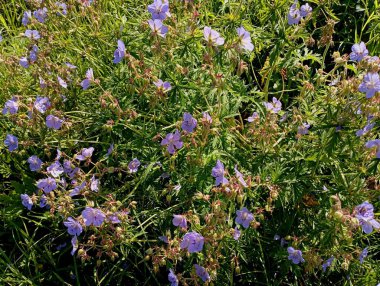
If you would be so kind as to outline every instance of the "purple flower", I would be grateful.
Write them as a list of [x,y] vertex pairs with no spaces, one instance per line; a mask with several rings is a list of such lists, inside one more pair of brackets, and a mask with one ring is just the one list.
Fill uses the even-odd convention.
[[46,125],[48,128],[52,128],[57,130],[60,129],[64,121],[64,120],[61,119],[57,117],[52,115],[48,115],[46,118]]
[[45,179],[41,179],[37,181],[37,187],[45,192],[46,195],[57,188],[57,186],[56,182],[54,178],[49,177]]
[[203,31],[204,37],[207,43],[214,46],[219,46],[224,44],[224,38],[220,36],[220,34],[216,31],[207,26],[205,26]]
[[61,10],[61,12],[57,12],[57,14],[58,16],[67,15],[67,5],[65,3],[57,2],[54,4],[58,7],[57,8]]
[[297,133],[300,135],[304,135],[308,134],[310,126],[308,123],[303,123],[302,125],[298,127],[298,129]]
[[79,222],[71,217],[67,217],[69,218],[64,222],[64,225],[69,229],[67,230],[70,235],[79,236],[82,232],[83,231],[82,226]]
[[169,271],[168,277],[168,281],[171,283],[170,286],[178,286],[178,285],[179,282],[177,277],[171,268]]
[[27,58],[25,57],[21,57],[19,63],[22,67],[27,68],[29,67],[29,63]]
[[78,67],[68,62],[67,62],[65,63],[68,68],[71,69],[75,69]]
[[105,155],[110,156],[114,149],[114,144],[112,144],[114,143],[110,144],[109,149],[108,147],[107,154]]
[[14,96],[13,98],[7,101],[6,102],[2,111],[2,114],[5,115],[8,113],[11,114],[16,114],[18,110],[19,105],[18,104],[17,100]]
[[363,249],[359,256],[360,264],[361,264],[363,263],[365,258],[367,257],[368,253],[368,247],[367,247]]
[[252,116],[248,117],[247,121],[251,123],[258,119],[259,119],[259,114],[257,112],[253,112]]
[[196,274],[201,278],[203,282],[205,282],[209,280],[210,280],[210,276],[205,268],[197,264],[194,264],[195,270],[196,270]]
[[197,125],[197,120],[194,118],[193,118],[191,114],[187,112],[185,112],[183,116],[183,121],[181,126],[183,130],[189,133],[192,133],[196,127]]
[[28,209],[28,210],[32,210],[31,209],[33,205],[33,202],[31,198],[32,197],[28,197],[30,196],[26,194],[21,194],[20,196],[22,201],[22,205]]
[[37,45],[33,45],[31,50],[30,53],[29,59],[31,63],[33,63],[37,60],[38,54],[38,47]]
[[241,235],[241,232],[236,226],[233,231],[233,237],[236,241],[237,240],[239,239]]
[[169,8],[169,4],[167,0],[164,1],[164,2],[161,0],[154,0],[154,2],[152,4],[148,5],[148,12],[151,13],[153,21],[154,20],[156,19],[163,20],[167,17],[170,17]]
[[94,149],[93,147],[88,147],[90,148],[84,148],[82,149],[80,154],[78,155],[76,155],[76,159],[80,161],[84,161],[91,158],[91,157],[93,153]]
[[169,243],[168,238],[167,236],[160,236],[157,238],[165,243]]
[[237,166],[236,164],[234,168],[236,176],[238,179],[239,183],[245,187],[249,187],[248,186],[243,177],[242,173],[238,171]]
[[134,158],[128,165],[129,173],[135,173],[137,172],[140,165],[141,165],[140,161],[136,158]]
[[73,197],[79,195],[82,190],[86,187],[86,183],[85,181],[83,182],[79,185],[75,186],[73,190],[71,190],[71,192],[69,194],[70,197]]
[[228,184],[228,180],[224,177],[225,170],[224,169],[224,164],[219,160],[218,159],[216,165],[212,170],[212,176],[216,179],[215,184],[217,186],[219,186],[221,184],[223,185]]
[[288,17],[288,24],[290,25],[297,24],[299,23],[301,19],[301,15],[296,3],[295,3],[293,4],[292,4],[289,10]]
[[38,31],[36,30],[26,30],[24,34],[24,35],[30,39],[35,40],[36,40],[40,39],[40,35]]
[[266,107],[267,111],[275,113],[278,113],[282,108],[282,103],[275,97],[273,97],[272,102],[273,103],[268,102],[264,102],[264,106]]
[[366,94],[366,98],[372,98],[375,94],[375,93],[380,91],[380,81],[379,74],[377,73],[369,72],[364,76],[363,81],[359,86],[358,90],[361,92],[365,92]]
[[11,152],[17,149],[18,147],[18,138],[15,136],[11,134],[7,134],[6,139],[4,141],[5,146],[7,146],[9,151]]
[[82,86],[83,90],[84,90],[88,89],[92,81],[93,82],[94,80],[93,69],[91,68],[87,70],[86,75],[86,79],[85,79],[79,84]]
[[372,204],[367,201],[366,201],[361,204],[355,207],[354,213],[355,213],[357,218],[360,217],[368,217],[373,218],[374,216],[374,208]]
[[300,16],[303,17],[307,17],[310,13],[311,15],[312,10],[311,6],[307,3],[303,5],[300,8]]
[[64,170],[61,164],[57,161],[56,161],[47,168],[47,172],[51,174],[54,177],[59,177],[64,171]]
[[235,221],[237,224],[241,224],[244,228],[248,228],[251,222],[254,218],[252,213],[245,207],[241,208],[243,209],[237,211],[236,213],[237,217],[236,217]]
[[114,54],[114,58],[113,63],[119,63],[125,57],[126,51],[124,42],[122,40],[118,40],[117,43],[118,43],[118,47],[115,51]]
[[170,83],[166,81],[164,82],[160,79],[158,79],[158,81],[154,83],[158,89],[159,91],[166,92],[170,90],[172,89],[170,88],[172,88]]
[[202,118],[203,122],[208,124],[211,125],[213,121],[212,118],[208,112],[203,112],[202,114]]
[[380,139],[374,139],[376,140],[371,140],[366,143],[365,146],[367,148],[371,148],[376,147],[376,158],[380,159]]
[[83,6],[87,7],[91,5],[94,1],[95,0],[81,0],[83,5]]
[[70,179],[73,179],[75,175],[79,170],[79,168],[77,167],[73,168],[71,165],[71,162],[67,160],[64,160],[63,166],[64,170],[64,172],[68,175]]
[[41,9],[39,9],[33,12],[33,16],[41,23],[44,23],[47,17],[47,11],[48,11],[46,7],[45,7]]
[[368,51],[364,42],[360,42],[359,44],[354,44],[351,49],[352,51],[350,54],[350,59],[354,61],[358,61],[358,62],[362,60],[365,56],[367,56],[369,52]]
[[43,194],[42,196],[41,194],[40,201],[39,207],[40,206],[41,208],[45,208],[43,207],[47,206],[48,200],[47,202],[47,198],[45,194]]
[[96,226],[100,226],[103,222],[106,216],[105,215],[101,210],[89,207],[86,207],[85,210],[82,211],[82,216],[84,220],[85,225],[88,226],[92,225]]
[[328,259],[327,260],[324,264],[323,262],[322,268],[323,272],[325,272],[328,266],[329,267],[330,267],[334,259],[333,255],[332,257],[331,257]]
[[33,156],[29,157],[27,161],[30,165],[30,167],[29,165],[31,171],[39,171],[41,168],[42,163],[44,163],[35,155],[31,155]]
[[237,31],[239,39],[239,46],[240,48],[251,52],[252,50],[253,52],[254,47],[251,41],[250,33],[243,28],[244,27],[240,27],[236,29],[238,30]]
[[157,19],[153,20],[151,18],[148,22],[149,25],[154,35],[155,34],[156,34],[162,37],[165,37],[168,31],[168,27],[164,25],[163,24],[161,20]]
[[364,233],[368,234],[372,233],[373,229],[373,228],[378,229],[380,228],[380,223],[372,217],[367,217],[357,216],[358,220],[359,218],[359,223],[361,226]]
[[58,82],[61,87],[66,88],[67,88],[67,84],[61,77],[57,76]]
[[305,261],[302,256],[302,252],[300,250],[296,250],[292,247],[288,247],[287,250],[289,255],[288,258],[290,261],[291,259],[294,264],[298,264]]
[[176,130],[174,134],[172,133],[168,133],[165,138],[161,141],[161,146],[167,145],[167,150],[170,154],[174,154],[177,148],[178,149],[179,149],[183,147],[183,143],[181,140],[181,136],[178,130]]
[[181,215],[173,215],[173,219],[172,222],[174,226],[177,226],[183,228],[187,228],[187,221],[185,216]]
[[25,11],[23,15],[22,22],[23,25],[26,26],[28,25],[32,16],[31,13],[31,11]]
[[96,177],[93,175],[90,182],[91,182],[90,185],[91,192],[92,191],[97,192],[99,189],[99,180],[94,178]]
[[115,213],[108,215],[107,214],[106,220],[111,223],[114,224],[121,223],[121,222],[118,216],[118,212],[115,212]]
[[185,249],[187,248],[189,253],[193,253],[202,251],[204,243],[204,237],[198,233],[193,231],[185,234],[181,243],[180,244],[181,249]]
[[71,240],[72,248],[73,246],[71,253],[71,255],[74,255],[78,248],[78,243],[77,236],[73,236]]
[[356,136],[358,136],[359,137],[364,135],[368,133],[375,125],[375,123],[368,123],[368,124],[364,126],[364,128],[359,130],[356,132]]
[[51,105],[50,101],[48,97],[40,97],[38,95],[34,104],[34,108],[38,110],[40,113],[44,113],[48,110],[47,109],[51,107]]

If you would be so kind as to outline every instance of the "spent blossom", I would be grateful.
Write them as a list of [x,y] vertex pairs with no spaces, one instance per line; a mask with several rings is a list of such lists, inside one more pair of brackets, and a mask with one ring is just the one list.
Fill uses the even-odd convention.
[[297,134],[301,135],[305,135],[309,133],[310,124],[306,123],[303,123],[302,125],[298,127],[298,129]]

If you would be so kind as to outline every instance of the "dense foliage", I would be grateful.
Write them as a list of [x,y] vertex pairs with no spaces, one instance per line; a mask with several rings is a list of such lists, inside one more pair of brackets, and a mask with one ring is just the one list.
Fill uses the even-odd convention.
[[380,8],[378,1],[326,0],[303,2],[247,0],[164,1],[102,0],[10,0],[0,2],[0,125],[0,281],[1,285],[375,285],[380,282],[379,227],[380,193],[379,178],[380,142],[378,138],[380,111]]

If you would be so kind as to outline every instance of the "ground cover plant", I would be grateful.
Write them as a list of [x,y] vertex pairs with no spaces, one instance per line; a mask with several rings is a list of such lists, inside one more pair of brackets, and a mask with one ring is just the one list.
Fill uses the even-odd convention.
[[380,200],[379,173],[380,146],[379,129],[380,105],[380,6],[378,1],[338,1],[328,0],[295,2],[280,0],[181,1],[85,0],[52,1],[34,0],[0,1],[0,143],[0,285],[377,285],[380,281]]

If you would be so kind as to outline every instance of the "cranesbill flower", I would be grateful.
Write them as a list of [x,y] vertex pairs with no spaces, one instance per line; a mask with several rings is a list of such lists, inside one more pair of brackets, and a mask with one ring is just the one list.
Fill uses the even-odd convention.
[[331,257],[328,259],[327,260],[324,264],[323,262],[322,268],[323,272],[325,272],[327,268],[327,267],[331,266],[332,263],[334,259],[333,255],[332,257]]
[[356,132],[356,136],[358,136],[359,137],[364,135],[368,133],[375,125],[375,123],[368,123],[368,124],[364,126],[364,128],[359,130]]
[[28,210],[32,210],[31,209],[33,205],[33,202],[31,198],[32,197],[28,197],[30,196],[26,194],[21,194],[20,196],[22,201],[22,205],[28,209]]
[[190,113],[186,112],[185,112],[183,116],[183,121],[181,126],[184,131],[191,133],[195,130],[194,129],[197,125],[197,121]]
[[17,149],[18,147],[18,138],[15,136],[11,134],[7,134],[6,139],[4,141],[5,146],[7,146],[9,151],[11,152]]
[[34,104],[34,108],[38,110],[40,113],[44,113],[48,110],[47,109],[51,107],[51,105],[50,101],[48,97],[40,97],[38,95]]
[[47,168],[47,172],[51,174],[54,177],[59,177],[64,171],[64,170],[61,164],[57,161],[56,161]]
[[238,179],[239,183],[245,187],[249,187],[248,186],[243,177],[243,174],[237,169],[237,165],[235,165],[234,170],[235,170],[235,174]]
[[86,75],[86,79],[83,80],[80,85],[82,86],[83,90],[84,90],[88,89],[92,81],[93,82],[94,80],[93,69],[91,68],[87,70]]
[[76,159],[80,161],[84,161],[91,158],[91,157],[93,153],[94,149],[93,147],[88,147],[90,148],[84,148],[82,149],[80,154],[75,156]]
[[106,216],[105,215],[101,210],[95,208],[87,207],[82,212],[82,216],[84,220],[86,226],[88,226],[93,225],[98,227],[99,226],[102,224]]
[[156,19],[163,20],[167,17],[170,17],[169,8],[169,4],[167,0],[164,1],[164,2],[161,0],[154,0],[154,2],[152,4],[148,5],[148,12],[151,13],[153,21],[154,20]]
[[167,92],[168,91],[172,89],[170,88],[172,88],[170,83],[166,81],[164,82],[160,79],[159,78],[157,82],[154,82],[155,86],[157,87],[159,91],[163,92]]
[[187,228],[187,221],[185,216],[181,215],[173,215],[173,219],[172,221],[174,226],[177,226],[183,228]]
[[29,165],[31,171],[37,171],[41,169],[41,166],[43,162],[35,155],[32,155],[32,156],[28,158],[27,162],[31,165]]
[[220,36],[219,32],[218,32],[214,30],[210,28],[212,27],[205,26],[203,31],[204,37],[207,43],[214,46],[219,46],[224,44],[224,38]]
[[52,128],[57,130],[60,129],[64,121],[64,120],[61,119],[53,115],[48,115],[46,118],[46,125],[48,128]]
[[359,256],[359,259],[361,265],[364,261],[364,260],[368,255],[368,247],[367,247],[363,249]]
[[122,61],[125,56],[126,52],[125,45],[123,41],[122,40],[118,40],[117,43],[118,43],[118,47],[115,51],[114,54],[114,58],[113,63],[118,63]]
[[259,119],[259,114],[257,112],[253,112],[252,116],[248,117],[247,121],[251,123],[258,119]]
[[24,35],[30,39],[35,40],[36,40],[40,39],[40,35],[38,31],[36,30],[26,30],[24,34]]
[[296,250],[292,247],[288,247],[287,250],[289,255],[288,258],[290,260],[295,264],[298,264],[302,262],[305,262],[305,260],[303,259],[301,250]]
[[37,45],[33,45],[31,50],[30,53],[29,59],[31,63],[35,63],[33,62],[37,61],[38,53],[38,47]]
[[354,212],[357,218],[360,217],[368,217],[373,218],[374,216],[374,208],[372,204],[367,201],[366,201],[361,204],[355,207],[355,208]]
[[215,184],[217,186],[219,186],[221,184],[223,185],[228,184],[228,180],[224,177],[225,170],[224,169],[224,164],[219,160],[218,159],[216,165],[212,170],[212,176],[216,179]]
[[201,278],[203,282],[205,282],[209,280],[210,280],[210,276],[205,268],[197,264],[194,264],[195,270],[196,270],[196,274]]
[[140,165],[141,165],[140,161],[136,158],[134,158],[128,165],[129,173],[136,173],[138,170]]
[[148,22],[149,25],[154,35],[155,34],[156,34],[162,37],[165,37],[168,31],[168,27],[164,25],[163,24],[161,20],[157,19],[153,20],[151,18]]
[[62,11],[58,12],[57,13],[58,16],[67,15],[67,5],[64,3],[60,2],[56,2],[55,5],[58,6],[56,7]]
[[31,11],[25,11],[23,15],[22,22],[23,25],[26,26],[30,23],[30,20],[32,16]]
[[21,57],[19,63],[22,67],[27,68],[29,67],[29,62],[27,58],[25,57]]
[[239,39],[239,47],[242,49],[249,51],[253,51],[254,47],[251,40],[250,33],[243,28],[244,27],[239,27],[238,29],[237,27],[237,31]]
[[300,10],[297,8],[297,4],[295,3],[293,4],[292,4],[289,10],[288,17],[288,23],[289,25],[298,24],[300,22],[301,18]]
[[233,236],[234,240],[238,240],[239,239],[241,235],[241,232],[236,226],[233,231]]
[[298,129],[297,133],[300,135],[304,135],[308,134],[310,126],[308,123],[303,123],[302,125],[298,127]]
[[177,277],[171,268],[169,271],[168,278],[169,283],[170,281],[170,286],[178,286],[178,285],[179,282]]
[[39,204],[40,208],[45,208],[43,207],[47,206],[48,203],[47,198],[45,194],[42,194],[40,198],[40,202]]
[[189,253],[193,253],[202,251],[204,243],[204,237],[198,233],[193,231],[185,234],[181,243],[180,244],[181,249],[188,249]]
[[237,224],[241,224],[244,228],[248,228],[251,222],[254,218],[252,213],[245,207],[244,207],[240,210],[239,210],[236,212],[237,216],[235,220],[235,221]]
[[3,116],[4,115],[8,113],[11,114],[16,114],[18,110],[19,105],[18,104],[17,100],[15,97],[7,101],[6,102],[2,111]]
[[264,102],[264,106],[266,107],[267,111],[275,113],[278,113],[282,108],[282,104],[280,100],[279,100],[275,97],[273,97],[272,102],[273,103],[268,102]]
[[157,238],[165,243],[169,243],[168,237],[166,236],[160,236]]
[[110,144],[109,149],[108,147],[107,154],[105,155],[110,156],[111,155],[114,149],[114,144],[112,144],[114,143]]
[[203,112],[202,115],[202,122],[206,124],[211,125],[213,121],[212,118],[208,112]]
[[359,42],[361,43],[355,44],[353,45],[351,49],[352,52],[350,54],[350,59],[354,61],[360,61],[365,57],[367,56],[369,52],[368,51],[364,42]]
[[179,149],[183,147],[183,143],[181,140],[181,136],[178,130],[176,130],[174,134],[172,133],[168,133],[165,138],[161,141],[161,146],[167,146],[167,150],[170,154],[174,154],[177,148],[178,149]]
[[66,81],[64,81],[61,77],[57,76],[58,82],[61,87],[66,88],[67,88],[67,84]]
[[366,94],[366,98],[372,98],[375,94],[375,93],[380,91],[380,80],[379,75],[378,73],[368,72],[364,77],[362,82],[359,86],[358,90],[361,92],[365,92]]
[[372,233],[373,229],[373,228],[378,229],[380,228],[380,224],[376,219],[369,217],[363,217],[357,216],[358,220],[359,218],[359,223],[361,226],[364,233],[368,234]]
[[367,148],[371,148],[376,147],[376,158],[380,159],[380,139],[374,139],[376,140],[371,140],[366,143],[365,146]]
[[300,8],[300,16],[303,17],[307,17],[310,13],[311,15],[312,9],[312,7],[307,3],[303,5]]
[[46,7],[39,9],[33,12],[33,16],[41,23],[44,23],[47,17],[47,11],[48,11]]
[[65,63],[68,68],[71,69],[75,69],[78,67],[68,62],[67,62]]
[[83,229],[81,224],[76,220],[71,217],[67,217],[69,218],[64,222],[64,225],[69,229],[67,230],[70,235],[73,235],[78,236],[82,233]]
[[99,180],[95,178],[95,176],[93,175],[90,182],[90,187],[91,191],[97,192],[99,189]]
[[46,195],[57,188],[57,186],[56,182],[54,178],[49,177],[45,179],[41,179],[37,181],[37,185],[38,189],[42,189],[45,193]]
[[71,240],[72,248],[73,246],[71,253],[71,255],[74,255],[78,248],[78,243],[77,236],[73,236]]
[[75,186],[73,190],[70,191],[69,196],[72,197],[79,195],[80,195],[80,192],[86,187],[86,183],[85,181],[83,182],[79,185]]

